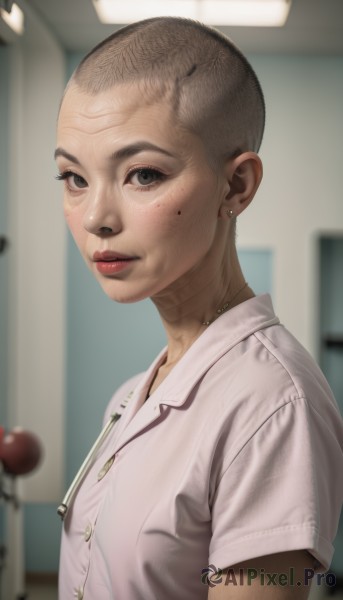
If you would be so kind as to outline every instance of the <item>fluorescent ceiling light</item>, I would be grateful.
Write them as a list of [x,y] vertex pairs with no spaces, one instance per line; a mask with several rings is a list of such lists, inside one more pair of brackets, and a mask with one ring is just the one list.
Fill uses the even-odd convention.
[[192,18],[197,12],[197,0],[104,0],[92,0],[100,21],[104,23],[117,23],[119,24],[130,23],[144,19],[159,16],[175,16]]
[[287,0],[209,0],[200,2],[201,12],[201,20],[206,23],[214,25],[247,26],[280,26],[284,25],[287,19],[291,2]]
[[11,12],[9,13],[3,9],[0,9],[0,15],[2,20],[18,35],[22,35],[24,31],[24,13],[15,2],[12,6]]
[[143,19],[160,16],[177,16],[196,19],[202,22],[212,25],[251,26],[281,26],[285,24],[290,10],[291,0],[123,0],[92,0],[100,21],[106,23],[126,24]]

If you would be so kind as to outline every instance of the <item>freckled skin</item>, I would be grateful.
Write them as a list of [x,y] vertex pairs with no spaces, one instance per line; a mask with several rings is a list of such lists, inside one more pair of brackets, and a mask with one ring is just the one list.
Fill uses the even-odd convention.
[[[59,116],[57,145],[76,157],[80,164],[76,165],[64,157],[57,158],[60,171],[70,170],[84,179],[87,187],[70,192],[65,186],[64,205],[66,220],[83,257],[108,296],[120,302],[132,302],[148,297],[171,294],[196,280],[199,272],[212,278],[215,267],[223,260],[226,232],[218,213],[226,191],[226,180],[211,169],[201,140],[175,123],[171,110],[166,103],[144,104],[138,91],[128,93],[124,86],[115,88],[92,97],[73,87],[66,93]],[[124,271],[114,276],[104,276],[98,272],[92,259],[94,251],[115,251],[138,258]],[[161,170],[165,177],[154,185],[145,189],[128,180],[128,173],[132,167],[145,167]],[[123,146],[142,140],[146,140],[170,152],[172,157],[148,149],[114,163],[109,157]],[[104,236],[99,230],[104,226],[112,228],[113,234]]]

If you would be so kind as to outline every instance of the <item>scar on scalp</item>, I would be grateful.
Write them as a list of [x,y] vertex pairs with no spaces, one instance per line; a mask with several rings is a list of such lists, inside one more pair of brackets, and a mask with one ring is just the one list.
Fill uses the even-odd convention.
[[195,71],[197,67],[197,66],[195,63],[189,70],[186,74],[187,77],[191,76]]

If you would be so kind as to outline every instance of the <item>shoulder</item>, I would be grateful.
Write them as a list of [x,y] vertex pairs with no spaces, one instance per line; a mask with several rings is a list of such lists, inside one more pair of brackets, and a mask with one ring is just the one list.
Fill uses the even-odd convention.
[[306,398],[310,407],[318,413],[328,413],[337,414],[338,408],[329,385],[320,368],[308,351],[302,345],[284,326],[280,325],[267,328],[254,334],[258,344],[268,357],[271,367],[270,371],[271,383],[279,383],[287,388],[289,396],[288,400],[294,401],[300,398]]
[[306,398],[312,408],[321,413],[324,409],[337,414],[338,408],[330,388],[321,370],[311,355],[301,344],[283,325],[275,324],[253,332],[228,351],[214,366],[213,373],[208,372],[210,377],[214,375],[219,388],[226,390],[229,385],[231,399],[233,389],[237,392],[237,397],[253,398],[253,404],[269,405],[271,412],[289,402],[293,402],[301,398]]
[[242,340],[219,359],[208,372],[201,383],[211,408],[211,413],[208,417],[209,428],[220,442],[220,447],[226,448],[231,459],[239,453],[243,447],[255,438],[277,443],[289,430],[300,431],[302,426],[304,431],[311,431],[314,438],[321,438],[324,445],[332,444],[337,449],[342,431],[342,422],[337,405],[327,382],[320,369],[310,355],[283,325],[273,325],[254,332]]

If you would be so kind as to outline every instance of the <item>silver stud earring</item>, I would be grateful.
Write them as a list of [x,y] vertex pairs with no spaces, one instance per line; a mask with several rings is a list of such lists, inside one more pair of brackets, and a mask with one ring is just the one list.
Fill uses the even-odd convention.
[[230,218],[232,218],[234,215],[233,211],[230,209],[228,210],[226,210],[227,216]]

